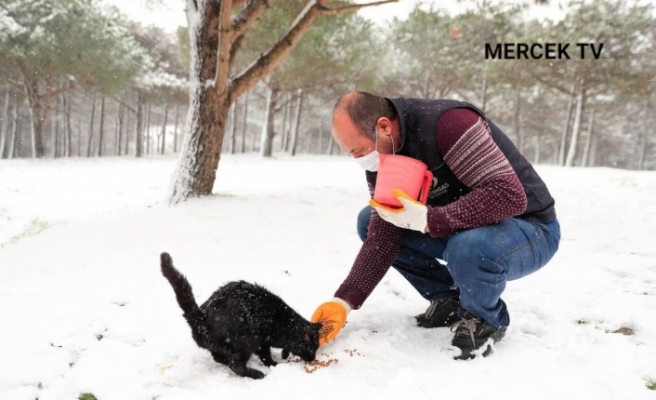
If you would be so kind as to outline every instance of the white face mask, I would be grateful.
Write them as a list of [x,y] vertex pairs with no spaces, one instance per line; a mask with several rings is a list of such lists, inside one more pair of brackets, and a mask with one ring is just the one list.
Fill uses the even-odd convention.
[[368,171],[375,172],[378,170],[379,162],[379,154],[377,150],[373,150],[373,151],[366,155],[355,159],[355,161],[359,163],[361,167]]
[[[377,145],[378,135],[376,131],[375,144],[375,149],[370,153],[355,159],[365,170],[373,172],[377,172],[379,165],[379,153],[377,150]],[[395,154],[394,143],[393,138],[392,141],[393,154]]]

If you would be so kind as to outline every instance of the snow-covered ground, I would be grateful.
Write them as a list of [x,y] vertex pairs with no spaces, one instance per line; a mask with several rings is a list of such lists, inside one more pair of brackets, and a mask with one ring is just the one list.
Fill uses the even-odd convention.
[[[655,399],[656,393],[645,386],[656,379],[656,172],[537,167],[555,197],[563,233],[560,251],[548,266],[525,279],[509,283],[504,297],[511,311],[511,329],[492,356],[467,362],[454,361],[450,330],[416,328],[412,316],[424,310],[427,303],[392,269],[361,309],[350,314],[349,321],[335,341],[320,349],[318,360],[340,360],[308,374],[300,362],[283,362],[270,370],[254,359],[250,363],[269,375],[260,382],[238,377],[195,345],[170,287],[159,272],[159,252],[169,251],[177,267],[188,277],[200,302],[209,296],[215,288],[229,280],[244,279],[265,285],[308,319],[319,304],[331,297],[348,272],[360,245],[355,228],[355,215],[369,200],[361,168],[347,157],[282,157],[266,160],[251,156],[222,156],[214,196],[171,207],[164,201],[176,157],[0,161],[0,400],[73,399],[88,391],[100,400],[161,399],[358,399]],[[612,332],[623,328],[633,335]]]

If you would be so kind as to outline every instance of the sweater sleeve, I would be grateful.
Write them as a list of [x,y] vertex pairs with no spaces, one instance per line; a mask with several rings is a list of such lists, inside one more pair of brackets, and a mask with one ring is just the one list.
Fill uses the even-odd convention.
[[[354,309],[359,309],[388,271],[400,248],[403,234],[403,230],[381,219],[376,211],[372,208],[367,238],[364,242],[356,258],[349,274],[334,295],[351,303]],[[373,197],[373,187],[369,184],[370,197]]]
[[456,231],[499,222],[503,220],[523,213],[527,205],[527,199],[521,182],[507,159],[492,138],[488,124],[474,111],[464,108],[448,110],[441,117],[438,124],[437,140],[446,164],[458,179],[470,188],[470,192],[456,201],[445,206],[428,208],[428,222],[429,232],[432,237],[438,237],[448,235]]

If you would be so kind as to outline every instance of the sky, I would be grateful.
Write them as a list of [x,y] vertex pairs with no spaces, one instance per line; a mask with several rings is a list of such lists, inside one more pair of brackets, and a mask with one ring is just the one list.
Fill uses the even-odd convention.
[[[174,31],[179,26],[186,26],[186,20],[183,0],[162,0],[158,1],[152,0],[104,0],[108,3],[115,5],[123,12],[135,20],[141,21],[145,25],[153,24],[163,28],[168,31]],[[365,8],[359,11],[362,16],[380,24],[385,24],[396,16],[403,19],[412,11],[417,4],[427,7],[431,5],[453,11],[466,7],[459,2],[453,1],[446,2],[435,0],[400,0],[396,3],[392,3],[374,7]],[[558,19],[565,13],[558,8],[563,0],[551,0],[549,5],[532,5],[528,14],[532,17]],[[373,2],[375,0],[356,0],[357,3]],[[509,0],[518,3],[525,3],[525,0]]]

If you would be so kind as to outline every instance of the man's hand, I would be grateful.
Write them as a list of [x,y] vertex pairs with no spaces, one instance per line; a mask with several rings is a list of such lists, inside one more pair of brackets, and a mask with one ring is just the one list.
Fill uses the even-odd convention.
[[344,325],[346,321],[347,314],[351,311],[351,306],[343,300],[338,298],[332,300],[324,303],[319,306],[314,313],[311,319],[312,323],[320,322],[323,324],[323,328],[321,329],[319,343],[321,346],[325,344],[329,341],[335,338]]
[[423,233],[427,231],[427,206],[418,201],[413,199],[400,189],[394,189],[393,194],[396,199],[403,204],[403,208],[392,208],[381,204],[372,199],[368,202],[377,212],[382,219],[400,228],[415,230]]

